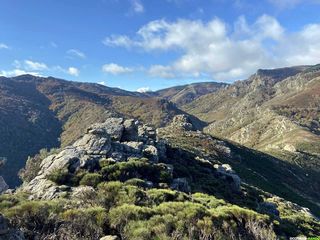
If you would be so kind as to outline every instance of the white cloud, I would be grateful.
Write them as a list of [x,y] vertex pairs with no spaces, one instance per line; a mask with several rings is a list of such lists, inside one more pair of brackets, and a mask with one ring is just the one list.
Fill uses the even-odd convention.
[[133,69],[128,67],[124,67],[114,63],[108,63],[110,64],[106,64],[102,66],[102,71],[106,73],[109,73],[115,75],[127,73],[129,73],[135,70]]
[[0,49],[9,49],[9,46],[3,43],[0,43]]
[[129,37],[120,35],[120,36],[115,35],[111,35],[111,37],[108,37],[103,40],[103,44],[105,44],[107,46],[123,47],[130,48],[134,43]]
[[150,87],[140,87],[142,88],[138,88],[136,91],[140,93],[144,93],[151,92],[151,91]]
[[48,68],[46,64],[45,63],[37,62],[29,60],[25,60],[24,63],[24,65],[27,70],[36,71],[40,71],[47,70]]
[[86,57],[86,55],[84,53],[77,49],[69,49],[67,52],[68,55],[73,57],[77,57],[83,59],[87,58]]
[[73,76],[79,76],[80,72],[77,68],[73,67],[69,67],[67,71],[67,73]]
[[132,9],[135,13],[143,13],[144,11],[144,7],[141,1],[142,0],[130,0],[131,5]]
[[156,65],[152,65],[149,70],[148,72],[151,76],[155,77],[168,78],[174,78],[175,76],[175,74],[171,71],[173,70],[170,66]]
[[0,70],[0,75],[2,75],[8,77],[16,76],[21,75],[28,74],[36,76],[46,76],[50,73],[51,74],[61,73],[68,74],[74,76],[79,76],[80,72],[77,68],[73,67],[65,68],[58,65],[54,66],[47,66],[45,63],[37,62],[29,60],[19,61],[20,60],[15,60],[12,64],[14,68],[13,70]]
[[256,19],[253,23],[248,23],[243,16],[238,19],[232,27],[221,20],[217,18],[208,21],[180,19],[174,22],[170,22],[162,19],[150,22],[139,29],[133,37],[122,35],[112,35],[106,38],[104,42],[107,46],[144,49],[146,52],[155,51],[176,51],[179,57],[168,65],[153,65],[149,68],[148,72],[151,76],[165,78],[190,77],[195,78],[202,77],[211,78],[217,80],[233,80],[243,78],[254,72],[259,68],[281,67],[281,66],[301,64],[315,64],[320,62],[320,24],[309,25],[300,31],[293,33],[288,32],[279,22],[276,18],[266,15],[262,15]]
[[15,70],[5,71],[6,70],[0,71],[0,76],[10,77],[14,77],[16,76],[28,74],[36,76],[43,76],[40,73],[36,72],[31,72],[20,69],[13,69]]

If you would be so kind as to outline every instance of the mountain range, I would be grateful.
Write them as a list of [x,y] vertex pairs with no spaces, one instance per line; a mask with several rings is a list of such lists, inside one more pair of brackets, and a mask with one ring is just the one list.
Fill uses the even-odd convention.
[[[318,219],[320,213],[320,65],[310,66],[299,66],[258,71],[247,79],[230,84],[213,82],[189,84],[146,93],[131,92],[92,83],[72,82],[51,77],[46,78],[27,75],[10,78],[0,77],[0,158],[6,160],[0,172],[11,188],[20,185],[19,174],[24,183],[17,193],[28,192],[30,199],[50,200],[73,197],[82,185],[97,187],[102,180],[125,182],[137,177],[157,188],[170,188],[180,192],[202,193],[211,195],[226,202],[267,215],[278,222],[271,232],[264,227],[264,236],[274,240],[273,232],[288,237],[292,227],[298,227],[297,234],[318,233],[320,226]],[[249,239],[261,239],[247,226],[240,235]],[[123,240],[128,232],[111,224],[112,231]],[[96,184],[84,181],[86,172],[95,176]],[[273,203],[281,213],[276,215]],[[150,194],[144,184],[144,194]],[[306,220],[302,220],[299,215],[308,216]],[[186,196],[183,201],[194,201]],[[150,177],[154,173],[161,178]],[[120,175],[128,168],[133,169]],[[7,215],[13,214],[8,210]]]

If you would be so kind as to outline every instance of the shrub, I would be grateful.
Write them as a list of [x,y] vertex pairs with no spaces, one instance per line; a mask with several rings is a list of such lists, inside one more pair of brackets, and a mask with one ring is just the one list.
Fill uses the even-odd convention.
[[169,174],[166,173],[163,164],[152,164],[147,161],[143,159],[139,160],[135,159],[131,159],[130,161],[126,162],[122,162],[107,166],[102,168],[101,172],[105,180],[114,181],[121,181],[123,182],[133,178],[137,178],[144,179],[154,182],[158,182],[163,181],[165,182],[170,181],[171,178]]
[[57,220],[55,218],[56,214],[62,211],[62,207],[63,203],[54,201],[24,201],[26,202],[21,202],[17,205],[3,212],[4,215],[9,218],[11,223],[14,227],[19,229],[23,229],[26,239],[36,239],[36,236],[45,236],[55,230],[55,224]]
[[120,182],[105,182],[98,185],[98,196],[101,203],[102,204],[107,208],[111,208],[113,206],[119,206],[123,204],[132,204],[143,205],[146,201],[146,196],[144,191],[135,186],[130,185],[126,185]]
[[105,209],[100,207],[93,207],[85,209],[71,209],[64,212],[60,215],[61,219],[65,222],[61,227],[60,225],[60,231],[62,228],[66,237],[73,236],[79,239],[97,239],[101,238],[104,234],[104,230],[107,225],[107,214]]
[[67,184],[72,176],[68,171],[69,170],[61,169],[56,169],[50,173],[47,177],[47,179],[54,182],[59,185],[63,185]]
[[122,235],[123,237],[124,233],[124,228],[129,221],[143,219],[147,219],[152,216],[153,211],[150,208],[137,206],[133,205],[125,204],[124,205],[114,208],[110,210],[108,216],[111,227],[116,228]]
[[147,187],[147,185],[145,181],[141,179],[137,178],[133,178],[128,180],[124,183],[127,185],[130,185],[139,187],[143,188]]
[[94,173],[89,173],[85,175],[84,176],[81,180],[80,183],[80,185],[83,185],[95,187],[100,183],[102,182],[102,176],[100,174]]
[[226,204],[224,200],[215,198],[214,196],[209,195],[202,193],[195,193],[191,195],[193,196],[192,197],[193,201],[200,203],[204,205],[209,208],[217,208],[218,206],[222,206]]
[[117,204],[119,198],[119,194],[123,186],[122,182],[114,181],[112,182],[104,182],[98,185],[98,198],[102,205],[108,209]]
[[103,159],[99,161],[99,164],[100,168],[103,168],[107,166],[115,164],[115,162],[113,161],[111,161],[107,159]]
[[182,193],[167,189],[151,189],[146,192],[146,193],[152,204],[157,205],[158,205],[164,202],[180,201],[184,201],[188,199],[187,195],[186,195]]

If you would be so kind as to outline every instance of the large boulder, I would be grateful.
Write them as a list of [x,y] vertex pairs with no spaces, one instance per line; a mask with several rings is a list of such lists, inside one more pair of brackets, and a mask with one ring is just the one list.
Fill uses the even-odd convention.
[[123,118],[110,118],[105,121],[106,122],[101,123],[97,123],[90,126],[87,131],[89,132],[96,131],[96,129],[103,129],[109,136],[110,134],[111,139],[115,141],[119,141],[121,140],[124,129],[123,122]]
[[31,193],[30,197],[28,198],[33,199],[41,199],[50,200],[58,198],[65,197],[66,193],[70,191],[72,189],[68,186],[64,186],[64,185],[60,186],[49,180],[45,177],[45,176],[41,175],[35,178],[28,183],[27,185],[23,186],[22,190]]
[[40,169],[39,175],[43,175],[45,176],[50,175],[53,171],[57,170],[68,169],[71,171],[73,171],[78,167],[80,166],[80,158],[83,158],[86,152],[84,150],[78,149],[74,147],[67,147],[64,149],[59,153],[55,155],[51,155],[44,159],[41,164],[40,166],[41,170]]
[[139,121],[132,119],[127,119],[129,120],[125,120],[123,124],[124,128],[124,130],[121,141],[138,141],[138,129]]
[[111,141],[109,136],[105,136],[103,137],[92,134],[87,134],[82,137],[82,138],[75,142],[73,146],[81,149],[87,152],[87,154],[101,155],[105,155],[110,151],[111,147]]

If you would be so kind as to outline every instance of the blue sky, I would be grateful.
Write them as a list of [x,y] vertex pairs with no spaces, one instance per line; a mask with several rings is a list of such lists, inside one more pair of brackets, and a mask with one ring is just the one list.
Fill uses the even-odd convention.
[[260,68],[270,68],[295,65],[320,63],[320,0],[264,0],[259,1],[247,0],[72,0],[2,0],[0,4],[0,75],[11,76],[27,73],[44,76],[52,76],[77,81],[94,82],[131,90],[153,90],[192,82],[211,81],[232,81],[245,78]]

